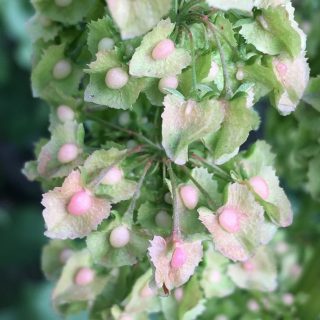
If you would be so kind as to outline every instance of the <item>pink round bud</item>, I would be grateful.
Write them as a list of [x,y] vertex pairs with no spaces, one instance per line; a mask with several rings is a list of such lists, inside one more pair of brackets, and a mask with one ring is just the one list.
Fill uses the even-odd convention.
[[276,65],[277,72],[278,72],[280,76],[284,77],[287,74],[288,68],[286,64],[279,62]]
[[149,285],[150,284],[146,284],[142,289],[140,292],[140,296],[143,298],[149,298],[155,295],[155,294],[154,290],[151,289]]
[[215,270],[213,270],[210,275],[210,281],[214,283],[219,283],[221,280],[221,273],[219,271]]
[[292,305],[294,302],[294,298],[292,294],[291,293],[287,293],[283,295],[282,298],[283,303],[288,306]]
[[256,176],[254,177],[252,177],[249,181],[250,184],[254,190],[262,199],[266,200],[269,196],[269,188],[266,182],[262,177]]
[[105,175],[102,181],[103,184],[108,185],[115,185],[119,183],[122,179],[123,177],[123,173],[121,169],[116,166],[112,166]]
[[175,49],[175,45],[173,41],[169,39],[163,39],[165,40],[161,40],[154,48],[152,52],[152,58],[155,60],[161,60],[165,59],[173,53]]
[[199,196],[198,191],[193,185],[185,185],[181,187],[180,188],[180,194],[182,201],[186,208],[193,210],[197,205],[199,200]]
[[72,215],[76,216],[80,216],[88,212],[92,206],[92,198],[88,191],[83,190],[76,193],[72,196],[69,202],[67,207],[67,211]]
[[63,59],[59,61],[55,64],[55,65],[52,72],[53,73],[53,77],[57,80],[62,80],[66,78],[70,75],[72,71],[72,67],[70,62],[68,60],[64,59]]
[[128,82],[129,80],[129,76],[127,72],[121,68],[120,67],[116,67],[109,70],[108,71],[105,78],[105,82],[107,87],[115,90],[123,88]]
[[99,41],[98,46],[98,50],[101,51],[107,51],[111,50],[114,46],[115,43],[113,39],[111,38],[110,38],[107,37],[103,38]]
[[219,222],[223,229],[230,233],[235,233],[239,231],[240,229],[240,214],[237,210],[230,208],[224,208],[222,212],[220,213],[219,218]]
[[57,115],[60,121],[63,122],[72,121],[74,119],[75,115],[74,111],[68,106],[64,105],[60,105],[57,109]]
[[66,143],[68,144],[64,144],[59,150],[58,153],[57,158],[59,162],[65,164],[74,161],[77,157],[79,153],[79,149],[78,148],[75,144],[71,143]]
[[130,239],[130,231],[124,226],[120,226],[115,228],[111,232],[109,240],[112,247],[117,248],[121,248],[125,246],[129,243]]
[[167,94],[166,89],[165,91],[166,88],[171,89],[177,89],[179,82],[177,77],[175,76],[167,76],[169,77],[162,78],[159,82],[158,87],[160,91],[164,94]]
[[187,256],[185,250],[181,247],[178,246],[174,249],[173,254],[171,260],[171,267],[175,269],[177,269],[183,266],[185,263],[187,259]]
[[250,311],[255,312],[259,311],[260,309],[260,307],[256,300],[252,299],[250,299],[247,304],[247,307]]
[[60,254],[59,258],[61,263],[65,264],[73,254],[74,252],[73,250],[69,249],[63,249]]
[[180,302],[183,298],[184,294],[183,288],[180,287],[180,288],[175,289],[174,294],[174,298],[175,296],[176,301]]
[[238,69],[237,73],[236,74],[236,78],[238,81],[242,81],[244,78],[245,77],[244,72],[242,69]]
[[162,210],[156,214],[155,221],[157,225],[158,226],[165,229],[169,229],[171,227],[172,223],[172,218],[166,211]]
[[55,4],[58,6],[63,7],[69,6],[72,2],[72,0],[55,0]]
[[248,260],[242,263],[242,265],[243,269],[249,272],[252,272],[255,268],[255,266],[253,262],[249,260]]
[[93,281],[95,277],[95,273],[94,272],[91,268],[85,267],[83,267],[76,273],[75,280],[74,280],[76,285],[80,286],[84,286],[89,285]]

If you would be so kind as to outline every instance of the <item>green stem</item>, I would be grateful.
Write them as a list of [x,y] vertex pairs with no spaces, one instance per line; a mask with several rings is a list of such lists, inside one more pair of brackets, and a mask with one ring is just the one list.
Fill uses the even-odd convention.
[[215,210],[214,209],[216,206],[215,201],[212,199],[210,195],[200,184],[191,174],[189,170],[186,166],[183,166],[181,167],[188,177],[195,185],[205,197],[208,204],[209,204],[210,208],[211,209]]
[[173,171],[171,161],[168,160],[168,161],[167,165],[170,178],[172,191],[173,209],[173,233],[172,231],[173,241],[175,241],[181,239],[180,218],[180,213],[178,207],[177,182],[176,177]]
[[224,180],[229,181],[229,182],[233,180],[232,179],[229,174],[218,166],[214,164],[209,163],[208,161],[201,157],[195,154],[192,154],[192,158],[197,160],[204,164],[213,171],[221,178]]
[[232,89],[231,87],[231,83],[228,72],[227,67],[226,58],[219,38],[217,35],[216,27],[209,21],[207,16],[206,16],[202,18],[204,19],[203,20],[210,30],[211,31],[217,46],[219,53],[222,67],[223,71],[224,81],[224,90],[226,97],[229,100],[233,95]]
[[129,206],[125,214],[124,215],[123,219],[128,221],[131,220],[132,220],[134,211],[136,206],[136,203],[141,193],[141,189],[143,185],[145,178],[152,164],[153,160],[148,160],[147,164],[145,166],[142,174],[140,178],[137,186],[133,195]]
[[117,125],[107,121],[94,116],[90,114],[88,114],[88,119],[98,122],[113,129],[115,129],[126,133],[129,135],[134,136],[144,142],[157,149],[162,151],[163,150],[162,147],[156,144],[152,141],[143,135],[134,131],[127,129],[121,127]]

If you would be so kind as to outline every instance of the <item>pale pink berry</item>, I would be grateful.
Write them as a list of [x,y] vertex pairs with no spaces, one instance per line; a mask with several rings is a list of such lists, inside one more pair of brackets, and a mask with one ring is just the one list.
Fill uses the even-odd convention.
[[55,4],[58,6],[63,7],[69,6],[72,2],[72,0],[55,0]]
[[155,221],[157,225],[158,226],[165,229],[169,229],[171,227],[172,223],[172,218],[166,211],[162,210],[156,214]]
[[111,232],[109,240],[112,247],[117,248],[121,248],[125,246],[129,243],[130,239],[130,231],[124,226],[120,226],[115,228]]
[[68,204],[67,209],[70,214],[76,216],[80,216],[88,212],[92,206],[92,197],[90,193],[87,191],[83,190],[74,194],[71,198]]
[[123,178],[123,174],[122,170],[118,167],[116,166],[112,166],[107,172],[104,177],[102,181],[103,184],[108,185],[115,185],[119,183],[122,179]]
[[98,50],[101,51],[107,51],[111,50],[114,46],[115,43],[113,39],[111,38],[110,38],[107,37],[103,38],[99,41],[98,46]]
[[191,210],[193,210],[197,205],[199,200],[199,196],[197,188],[192,185],[185,185],[181,187],[180,188],[180,195],[183,203],[185,207]]
[[236,74],[236,78],[238,81],[242,81],[244,78],[245,77],[244,72],[242,69],[238,69],[237,73]]
[[175,269],[177,269],[183,266],[185,263],[187,259],[187,255],[185,251],[182,247],[177,246],[174,250],[173,253],[171,260],[171,267]]
[[165,59],[173,53],[175,49],[175,45],[173,41],[169,39],[163,39],[165,40],[161,40],[154,48],[152,52],[152,58],[155,60],[161,60]]
[[159,82],[158,87],[160,91],[164,94],[167,94],[166,88],[171,89],[177,89],[179,82],[177,77],[175,76],[168,76],[164,78],[162,78]]
[[149,284],[146,284],[142,289],[140,292],[140,296],[143,298],[149,298],[155,295],[155,291],[150,288]]
[[74,252],[73,250],[69,249],[63,249],[61,253],[60,254],[59,258],[61,263],[65,264],[73,254]]
[[175,289],[174,292],[174,296],[177,302],[178,300],[178,302],[182,301],[184,294],[183,288],[180,287],[180,288]]
[[116,67],[111,69],[107,72],[105,79],[106,86],[111,89],[117,90],[122,88],[127,84],[129,80],[129,76],[127,72],[121,68],[120,67]]
[[66,78],[70,75],[72,71],[72,67],[70,62],[68,60],[64,59],[63,59],[59,61],[55,64],[55,65],[52,72],[53,72],[53,77],[57,80],[62,80]]
[[280,76],[283,77],[287,74],[288,69],[287,65],[281,62],[279,62],[276,64],[276,68]]
[[59,150],[58,153],[57,158],[59,162],[64,164],[67,163],[74,161],[77,157],[79,153],[79,149],[78,148],[75,144],[71,143],[66,143],[68,144],[64,144]]
[[250,299],[247,304],[247,307],[250,311],[255,312],[259,311],[260,309],[260,307],[256,300],[252,299]]
[[283,241],[282,241],[278,243],[277,243],[275,248],[277,253],[281,255],[286,253],[288,251],[289,247],[287,243]]
[[254,190],[262,199],[266,200],[269,196],[269,189],[268,185],[265,180],[261,177],[257,176],[253,177],[248,181]]
[[68,106],[64,105],[60,105],[57,109],[57,115],[60,121],[63,122],[72,121],[74,119],[75,115],[74,111]]
[[210,275],[210,281],[214,283],[219,283],[221,280],[221,273],[219,271],[215,270],[213,270]]
[[282,298],[283,303],[288,306],[292,305],[294,302],[294,298],[292,294],[291,293],[287,293],[283,295]]
[[303,270],[301,266],[298,264],[294,264],[290,269],[290,274],[295,278],[301,277],[300,276]]
[[75,284],[79,286],[85,286],[89,285],[93,281],[95,277],[95,273],[94,272],[91,268],[86,267],[82,267],[76,274],[75,279]]
[[230,233],[235,233],[239,231],[240,229],[240,214],[236,209],[230,208],[224,208],[222,212],[220,213],[219,218],[219,222],[223,229]]
[[249,272],[252,272],[255,268],[255,266],[253,262],[249,260],[248,260],[242,263],[242,265],[243,269]]

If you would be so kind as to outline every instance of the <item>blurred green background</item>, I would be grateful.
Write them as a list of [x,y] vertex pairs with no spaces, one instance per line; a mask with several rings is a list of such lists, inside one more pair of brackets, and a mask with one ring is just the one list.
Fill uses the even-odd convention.
[[[0,0],[0,147],[0,276],[0,320],[7,320],[23,319],[28,320],[44,320],[59,319],[52,310],[50,304],[50,293],[52,285],[44,280],[40,268],[40,260],[41,248],[46,241],[43,235],[44,228],[41,212],[41,191],[37,183],[29,183],[20,172],[24,162],[33,158],[33,144],[41,136],[47,136],[48,114],[48,108],[38,100],[32,98],[30,87],[30,64],[32,52],[31,42],[26,32],[25,23],[34,12],[28,0]],[[309,197],[296,191],[291,194],[296,206],[297,216],[293,226],[289,231],[295,239],[314,242],[314,259],[307,268],[311,283],[315,283],[320,287],[320,262],[318,257],[319,223],[319,205],[311,201]],[[308,53],[313,76],[320,74],[320,42],[318,22],[320,18],[320,0],[301,0],[295,2],[299,19],[305,31],[309,34]],[[293,119],[281,119],[272,109],[267,116],[268,121],[291,126]],[[319,290],[314,292],[316,302],[320,297]],[[271,141],[273,136],[267,135]],[[268,125],[263,127],[268,129]],[[314,290],[311,285],[310,290]]]

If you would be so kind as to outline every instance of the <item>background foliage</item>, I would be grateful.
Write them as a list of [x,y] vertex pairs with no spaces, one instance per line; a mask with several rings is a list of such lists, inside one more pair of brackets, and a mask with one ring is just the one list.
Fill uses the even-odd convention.
[[[44,281],[40,268],[40,256],[41,248],[46,241],[43,235],[44,226],[41,216],[40,198],[41,192],[37,183],[31,184],[19,173],[24,162],[32,158],[33,143],[41,136],[48,136],[47,127],[48,111],[40,102],[31,97],[29,73],[31,54],[31,43],[26,33],[25,22],[33,14],[28,0],[0,0],[0,105],[0,241],[1,245],[0,256],[1,283],[0,288],[0,319],[10,320],[15,319],[59,319],[50,308],[50,284]],[[315,319],[320,313],[318,300],[320,293],[318,282],[320,278],[320,258],[317,253],[320,249],[318,242],[320,231],[320,216],[319,203],[312,200],[305,187],[306,181],[304,176],[297,181],[297,170],[288,159],[296,142],[295,134],[301,126],[301,117],[306,107],[301,105],[295,115],[286,118],[280,117],[275,110],[268,108],[265,126],[260,133],[274,146],[274,151],[279,154],[278,166],[285,183],[289,188],[296,214],[293,226],[286,231],[289,241],[299,248],[298,252],[302,260],[306,247],[310,256],[304,268],[304,274],[299,283],[294,286],[293,291],[311,293],[308,302],[299,312],[302,319]],[[320,42],[317,25],[320,17],[320,4],[318,0],[304,0],[295,3],[302,26],[309,35],[308,52],[312,76],[320,75]],[[303,138],[302,143],[309,140],[309,136]],[[242,303],[240,298],[234,305]],[[260,110],[264,109],[262,104]]]

